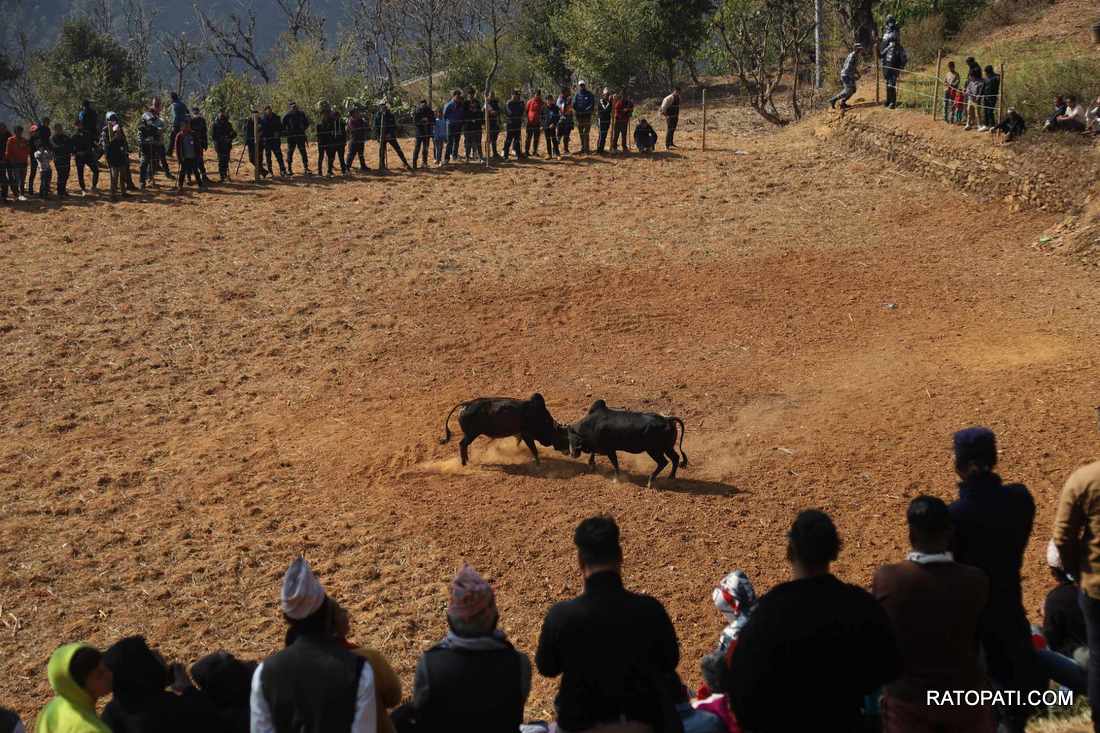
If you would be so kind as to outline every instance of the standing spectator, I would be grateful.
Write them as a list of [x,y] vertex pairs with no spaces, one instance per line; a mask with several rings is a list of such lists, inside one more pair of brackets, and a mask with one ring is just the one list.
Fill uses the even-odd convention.
[[52,135],[50,127],[50,118],[44,117],[39,124],[31,126],[28,142],[29,143],[31,155],[29,163],[30,168],[26,187],[28,192],[33,194],[37,168],[37,158],[35,154],[43,143],[48,146]]
[[969,56],[967,63],[969,70],[965,88],[966,104],[966,121],[963,129],[968,130],[981,126],[981,109],[983,104],[984,84],[981,68],[973,58]]
[[498,159],[501,157],[498,151],[498,140],[500,132],[500,116],[501,110],[499,102],[494,91],[490,90],[485,103],[485,110],[488,121],[488,146],[486,152],[492,159]]
[[208,185],[211,181],[205,167],[205,153],[209,146],[209,138],[208,123],[198,107],[193,107],[189,123],[192,135],[197,149],[196,166],[196,176],[201,176],[201,182]]
[[[443,640],[422,654],[416,666],[412,704],[394,713],[397,731],[477,731],[481,733],[515,733],[522,722],[525,704],[530,691],[532,671],[528,657],[514,648],[498,625],[499,615],[491,587],[470,566],[465,565],[452,581],[447,612],[448,633]],[[415,729],[406,722],[415,719]]]
[[249,704],[251,681],[258,663],[239,660],[228,652],[222,651],[202,657],[192,665],[190,672],[192,678],[217,711],[223,733],[250,733],[250,717]]
[[218,159],[219,179],[222,183],[230,178],[229,167],[233,140],[237,137],[237,133],[225,110],[221,110],[218,115],[212,127],[211,134]]
[[79,127],[94,135],[99,129],[99,117],[90,100],[83,100],[81,109],[78,113],[77,120]]
[[293,168],[294,154],[296,150],[300,152],[304,173],[308,176],[310,172],[306,146],[308,130],[311,124],[309,117],[293,101],[289,103],[288,111],[282,118],[281,125],[286,137],[287,153],[287,170],[289,175],[293,176]]
[[110,197],[113,202],[119,193],[124,197],[128,196],[126,185],[126,170],[128,166],[128,150],[123,130],[120,124],[116,121],[110,121],[106,130],[106,138],[104,146],[106,161],[109,168],[110,188]]
[[[1053,541],[1065,572],[1080,581],[1079,603],[1084,617],[1088,649],[1088,698],[1093,711],[1100,710],[1100,501],[1100,460],[1081,467],[1072,473],[1064,485],[1058,503],[1054,527]],[[1093,712],[1093,729],[1100,732],[1100,716]],[[1056,639],[1054,643],[1066,643],[1066,639]]]
[[[1028,488],[1021,484],[1005,484],[993,470],[997,463],[996,437],[989,428],[975,427],[959,431],[954,436],[955,470],[959,477],[959,497],[950,507],[954,528],[954,556],[957,561],[983,570],[990,579],[990,600],[981,624],[980,637],[990,678],[999,689],[1019,691],[1022,698],[1031,690],[1046,688],[1032,643],[1030,627],[1022,601],[1020,571],[1034,519],[1035,505]],[[1008,731],[1023,731],[1031,711],[1025,705],[1000,710],[1000,725]]]
[[613,104],[613,128],[611,146],[611,151],[617,151],[620,139],[623,153],[629,153],[628,137],[631,118],[634,110],[634,105],[625,89],[617,96]]
[[[639,122],[635,129],[634,138],[636,147],[640,153],[650,153],[654,152],[658,137],[654,128],[649,124],[647,119],[643,118]],[[629,152],[626,147],[625,139],[624,142],[624,152]]]
[[[159,169],[164,173],[166,178],[174,180],[167,161],[167,148],[171,146],[173,140],[165,140],[162,133],[162,143],[159,148]],[[155,96],[152,100],[151,109],[157,114],[159,119],[163,120],[161,99]],[[158,166],[153,166],[154,174]]]
[[478,99],[475,88],[471,87],[467,91],[466,104],[464,118],[464,134],[465,156],[467,161],[473,159],[484,160],[481,137],[484,123],[482,102]]
[[273,154],[279,167],[280,175],[284,177],[288,175],[281,148],[281,139],[283,131],[281,119],[273,113],[272,106],[265,106],[259,121],[260,131],[260,148],[263,152],[267,170],[273,173],[272,160]]
[[340,114],[338,109],[333,108],[331,113],[332,115],[332,146],[335,152],[341,167],[341,171],[343,175],[348,175],[350,172],[347,162],[346,154],[348,138],[346,122]]
[[526,105],[526,132],[524,148],[524,157],[528,157],[532,152],[532,140],[534,144],[534,154],[538,156],[543,110],[545,104],[542,98],[541,90],[536,90],[534,95],[529,99]]
[[56,186],[58,198],[68,198],[67,185],[70,175],[72,158],[74,151],[73,139],[65,133],[63,126],[59,123],[54,128],[52,143],[54,155],[54,164],[57,176]]
[[37,165],[39,173],[40,184],[39,197],[44,200],[48,198],[50,191],[50,187],[52,180],[52,170],[54,157],[51,138],[42,139],[40,138],[38,142],[37,147],[33,154],[33,159]]
[[79,188],[82,196],[86,196],[86,190],[84,173],[85,167],[89,169],[91,177],[91,186],[93,191],[97,189],[100,169],[99,160],[103,150],[97,150],[97,143],[94,131],[85,127],[81,121],[73,137],[74,153]]
[[570,138],[574,125],[574,118],[571,98],[566,97],[564,106],[561,112],[558,124],[558,135],[562,151],[566,154],[570,154]]
[[582,520],[574,534],[579,570],[584,580],[584,593],[571,600],[560,602],[549,610],[541,630],[536,657],[537,668],[544,677],[562,677],[555,703],[558,725],[566,731],[588,731],[604,725],[621,724],[624,731],[631,724],[662,730],[669,716],[675,716],[675,700],[666,693],[669,679],[675,677],[680,651],[674,627],[661,603],[654,598],[624,589],[619,528],[611,517],[597,516]]
[[871,591],[885,609],[899,643],[903,663],[902,676],[887,686],[884,712],[886,733],[906,733],[917,730],[933,730],[946,733],[992,732],[995,728],[991,709],[987,706],[928,706],[928,691],[984,689],[984,675],[979,661],[978,632],[980,619],[989,598],[989,581],[981,570],[954,562],[950,549],[952,529],[949,509],[941,499],[921,495],[910,502],[907,513],[911,550],[905,561],[881,567],[875,572]]
[[210,698],[197,690],[191,683],[181,665],[166,666],[162,657],[149,647],[143,636],[131,636],[123,639],[111,646],[104,654],[104,662],[113,676],[113,696],[103,712],[102,719],[114,733],[194,733],[198,731],[209,731],[213,733],[229,733],[222,729],[222,721]]
[[983,124],[980,130],[992,132],[996,125],[996,115],[999,103],[1001,77],[995,73],[993,65],[986,65],[985,70],[985,78],[983,84]]
[[416,137],[412,162],[415,169],[418,165],[418,161],[422,161],[422,167],[428,168],[428,149],[434,130],[436,118],[434,111],[427,100],[421,99],[414,111],[413,119]]
[[1083,105],[1079,104],[1076,96],[1071,95],[1066,97],[1066,104],[1064,112],[1060,114],[1055,113],[1046,123],[1046,130],[1053,131],[1083,132],[1085,128],[1086,113]]
[[[365,160],[365,148],[369,133],[369,127],[367,121],[363,118],[361,110],[354,107],[350,113],[347,125],[347,134],[349,143],[345,166],[345,171],[350,171],[354,160],[358,157],[361,173],[370,170]],[[317,173],[320,174],[320,166]]]
[[251,691],[251,733],[270,733],[292,731],[299,733],[322,733],[349,731],[353,733],[375,733],[377,729],[376,691],[372,667],[364,658],[350,651],[337,635],[335,604],[328,597],[306,561],[299,556],[290,566],[284,576],[280,605],[288,627],[286,648],[262,662],[253,675]]
[[699,693],[699,698],[707,698],[713,691],[722,689],[722,678],[727,658],[732,652],[757,603],[755,590],[745,572],[738,569],[724,577],[712,593],[712,601],[727,623],[720,635],[715,649],[703,657],[700,664],[704,684]]
[[149,183],[155,184],[155,176],[160,164],[161,157],[164,153],[164,143],[163,139],[165,124],[159,115],[158,105],[152,103],[149,109],[145,111],[139,121],[138,130],[139,156],[139,180],[141,189],[145,189]]
[[581,80],[578,84],[578,90],[572,101],[572,105],[579,137],[582,155],[590,153],[590,135],[591,119],[596,106],[595,96],[588,89],[585,81]]
[[459,157],[459,143],[464,125],[465,111],[465,106],[460,89],[455,89],[452,93],[452,97],[443,108],[442,116],[446,122],[447,132],[447,143],[444,161],[449,164],[453,158],[456,162]]
[[172,131],[168,153],[170,157],[173,152],[172,146],[182,128],[183,124],[189,118],[189,111],[187,106],[175,91],[170,94],[170,108],[172,123]]
[[953,120],[953,112],[955,93],[959,91],[959,87],[961,80],[959,75],[956,70],[956,66],[954,61],[949,61],[947,65],[947,72],[944,78],[944,92],[943,107],[944,121],[950,124]]
[[[316,135],[318,150],[318,174],[321,175],[322,162],[327,168],[326,176],[331,178],[334,174],[334,163],[337,156],[336,129],[338,118],[335,112],[327,104],[323,102],[320,114],[320,118],[316,126]],[[341,170],[346,170],[347,163],[341,155],[340,162]]]
[[379,171],[387,171],[386,156],[386,146],[392,147],[407,170],[413,170],[405,156],[397,138],[397,125],[396,120],[385,99],[379,102],[375,125],[379,144]]
[[885,44],[880,53],[886,89],[886,95],[885,106],[890,109],[897,109],[897,88],[898,80],[902,71],[907,64],[907,55],[904,49],[896,39]]
[[608,88],[604,86],[602,95],[596,103],[596,110],[598,125],[598,132],[597,153],[602,154],[605,152],[612,121],[613,107],[613,100]]
[[444,115],[444,108],[440,107],[437,112],[433,126],[432,142],[433,148],[433,159],[437,168],[443,164],[443,155],[448,143],[448,133],[447,129],[448,123]]
[[676,85],[670,94],[663,99],[660,108],[660,113],[665,118],[666,124],[666,137],[665,141],[666,149],[672,149],[677,147],[674,142],[674,136],[677,128],[681,101],[680,92],[680,88]]
[[376,695],[376,707],[378,719],[378,733],[395,733],[389,710],[398,706],[402,700],[402,688],[400,679],[383,654],[375,649],[359,646],[348,640],[350,629],[350,615],[345,609],[334,603],[335,615],[335,636],[350,650],[366,659],[374,674]]
[[512,91],[511,97],[505,106],[506,124],[506,132],[503,158],[508,160],[510,151],[514,151],[517,160],[522,157],[520,141],[525,110],[525,106],[522,100],[519,89]]
[[199,188],[205,188],[205,183],[198,167],[198,157],[200,150],[198,143],[192,130],[190,121],[185,121],[174,141],[174,148],[179,164],[177,184],[177,191],[182,191],[185,179],[189,180],[193,174]]
[[28,161],[30,157],[30,149],[28,141],[23,136],[23,126],[16,125],[13,129],[10,137],[6,140],[4,157],[8,168],[9,178],[13,196],[20,202],[27,201],[24,188]]
[[829,99],[830,107],[835,109],[838,101],[842,111],[850,107],[847,103],[850,98],[856,94],[858,80],[860,76],[859,69],[860,57],[864,46],[858,43],[853,46],[852,50],[846,57],[841,68],[840,77],[843,89]]
[[[15,712],[6,708],[0,707],[0,733],[27,733],[20,718]],[[5,185],[0,180],[0,186]]]
[[[760,599],[729,658],[723,686],[737,720],[745,729],[761,733],[772,731],[859,731],[863,697],[899,675],[902,662],[887,614],[866,590],[842,582],[830,573],[830,564],[837,559],[841,543],[832,519],[819,510],[805,510],[797,516],[788,534],[787,558],[792,568],[792,580],[778,585]],[[797,704],[792,704],[792,692],[797,691]]]
[[[9,168],[6,156],[6,144],[8,139],[12,136],[5,123],[0,122],[0,202],[6,203],[8,199],[8,191],[11,186],[11,181]],[[15,195],[15,191],[12,187],[12,194]]]
[[[261,177],[265,178],[271,173],[263,167],[263,152],[257,140],[257,120],[255,110],[253,110],[251,116],[245,120],[244,125],[245,134],[244,143],[247,150],[250,162],[258,171]],[[318,137],[320,148],[320,134]]]
[[560,158],[560,141],[558,135],[558,125],[561,115],[560,110],[556,104],[546,104],[543,108],[542,114],[543,116],[542,125],[544,130],[546,141],[546,158],[549,159],[556,157]]
[[35,733],[111,733],[109,727],[96,716],[96,702],[112,692],[112,678],[110,670],[104,665],[102,653],[92,647],[82,643],[74,643],[60,646],[51,656],[48,665],[48,679],[55,696],[38,715],[35,725]]

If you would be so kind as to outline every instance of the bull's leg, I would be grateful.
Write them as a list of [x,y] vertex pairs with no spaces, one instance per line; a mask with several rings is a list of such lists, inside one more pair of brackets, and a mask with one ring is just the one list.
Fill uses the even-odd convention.
[[671,469],[670,479],[676,479],[677,470],[681,462],[680,457],[672,447],[666,449],[665,453],[671,461],[672,465],[672,471]]
[[657,464],[656,468],[651,475],[647,484],[647,488],[651,488],[654,481],[664,468],[668,465],[668,461],[660,450],[653,449],[655,450],[646,451]]
[[607,456],[609,460],[613,467],[613,480],[618,481],[620,471],[618,462],[616,452],[612,450],[607,452]]
[[527,446],[531,452],[534,458],[534,462],[539,465],[540,461],[536,446],[532,438],[528,436],[522,436],[522,440]]
[[461,463],[465,467],[468,462],[468,447],[479,434],[469,434],[465,435],[459,444]]

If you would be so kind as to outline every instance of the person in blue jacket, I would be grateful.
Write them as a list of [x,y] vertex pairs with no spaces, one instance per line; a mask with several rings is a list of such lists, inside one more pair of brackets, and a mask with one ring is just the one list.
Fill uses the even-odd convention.
[[576,126],[580,139],[581,153],[590,153],[590,148],[589,140],[592,114],[595,108],[596,99],[588,88],[584,80],[578,82],[578,90],[573,99],[573,109]]
[[[171,100],[170,105],[170,110],[173,128],[170,140],[174,141],[181,130],[184,123],[189,120],[190,114],[188,106],[182,101],[176,92],[172,92],[170,96]],[[171,157],[174,151],[172,149],[175,145],[168,145],[167,156]]]
[[444,162],[449,164],[453,157],[457,161],[459,154],[459,145],[463,129],[465,114],[465,103],[460,89],[454,89],[452,97],[443,108],[443,117],[446,122],[447,136],[447,143]]

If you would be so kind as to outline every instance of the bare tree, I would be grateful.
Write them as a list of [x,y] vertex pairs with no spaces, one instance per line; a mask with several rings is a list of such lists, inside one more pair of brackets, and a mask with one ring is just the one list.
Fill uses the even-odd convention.
[[122,19],[125,35],[125,46],[135,66],[144,72],[148,69],[151,56],[155,20],[158,13],[157,8],[149,4],[144,0],[121,0]]
[[[518,0],[469,0],[469,9],[470,27],[479,31],[478,41],[490,51],[493,61],[485,79],[484,95],[486,102],[484,112],[484,127],[486,138],[486,150],[488,154],[488,145],[490,125],[489,96],[502,59],[502,42],[515,20],[516,11],[519,4]],[[491,157],[486,153],[485,160],[489,166]]]
[[304,36],[316,39],[323,45],[323,34],[325,19],[314,15],[312,11],[312,0],[275,0],[277,5],[287,19],[287,29],[288,35],[297,41]]
[[396,87],[399,76],[403,50],[402,16],[399,4],[400,0],[354,0],[351,9],[351,16],[357,55],[367,68],[373,67],[377,74],[385,78],[390,88]]
[[9,111],[23,120],[39,120],[42,103],[29,72],[33,54],[31,50],[27,33],[20,31],[15,38],[15,46],[7,56],[7,63],[12,68],[5,70],[10,72],[10,81],[0,86],[0,107]]
[[208,52],[218,60],[222,69],[230,69],[233,62],[240,62],[258,74],[265,83],[269,83],[271,79],[266,64],[257,48],[256,35],[256,10],[250,2],[240,6],[239,10],[231,13],[223,20],[213,18],[205,12],[196,3],[194,7],[204,34]]
[[402,0],[399,5],[409,42],[420,58],[423,69],[426,74],[429,104],[434,106],[434,77],[438,55],[451,35],[454,1],[450,0]]
[[80,15],[88,19],[94,30],[103,35],[114,37],[115,25],[114,0],[83,0],[77,10]]
[[184,80],[188,70],[200,63],[205,55],[202,48],[189,38],[184,31],[178,34],[161,34],[159,44],[165,56],[169,61],[176,74],[176,93],[183,96]]

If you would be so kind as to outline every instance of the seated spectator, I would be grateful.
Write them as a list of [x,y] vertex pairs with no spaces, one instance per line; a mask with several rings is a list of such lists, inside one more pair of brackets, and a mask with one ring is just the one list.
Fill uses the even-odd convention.
[[597,516],[582,520],[574,534],[579,570],[584,579],[584,592],[578,597],[554,605],[547,614],[540,635],[536,660],[538,671],[546,677],[563,676],[555,702],[559,730],[577,733],[602,729],[629,731],[665,730],[668,722],[678,717],[675,708],[676,700],[667,693],[667,681],[675,674],[680,654],[675,630],[662,604],[654,598],[624,589],[619,528],[611,517]]
[[412,704],[394,712],[394,723],[398,731],[478,731],[482,733],[512,733],[519,730],[531,684],[531,666],[528,657],[514,648],[498,625],[499,615],[491,587],[468,565],[464,565],[452,582],[447,613],[449,631],[442,641],[423,653],[416,667]]
[[[13,711],[6,708],[0,707],[0,733],[26,733],[25,728],[19,716]],[[0,186],[5,182],[0,178]],[[0,169],[0,176],[4,173]]]
[[[104,654],[104,662],[113,675],[113,697],[104,710],[102,718],[114,733],[188,733],[201,730],[215,733],[223,730],[216,710],[208,698],[193,687],[182,668],[176,664],[171,673],[160,655],[151,650],[143,636],[130,636],[112,645]],[[166,689],[171,684],[172,692]]]
[[639,152],[646,153],[653,152],[657,141],[657,134],[646,118],[642,118],[635,127],[634,138],[636,146]]
[[1086,132],[1090,134],[1100,134],[1100,96],[1094,101],[1094,106],[1090,108],[1086,114]]
[[[958,431],[954,437],[955,469],[959,479],[959,498],[950,507],[954,528],[953,555],[958,562],[974,566],[985,572],[990,581],[990,600],[981,623],[980,637],[987,671],[997,689],[1018,692],[1017,700],[1025,700],[1029,691],[1047,688],[1047,680],[1043,676],[1032,641],[1021,592],[1021,566],[1034,521],[1035,503],[1027,487],[1021,484],[1006,484],[993,470],[997,463],[996,439],[992,431],[982,426]],[[1008,731],[1023,731],[1032,712],[1025,704],[998,710],[998,724]]]
[[363,657],[353,653],[337,638],[334,605],[304,558],[299,557],[290,566],[284,576],[280,605],[288,627],[286,648],[262,662],[253,675],[250,698],[251,733],[269,733],[291,731],[298,733],[332,733],[346,731],[353,733],[374,733],[377,729],[374,675],[370,665]]
[[240,660],[228,652],[220,651],[201,658],[193,664],[190,670],[191,677],[216,710],[221,723],[221,728],[228,733],[249,733],[250,727],[249,699],[252,677],[257,666],[257,662],[248,662]]
[[1063,114],[1055,115],[1047,122],[1046,129],[1052,131],[1083,132],[1085,128],[1086,114],[1084,106],[1080,104],[1075,96],[1068,96],[1066,100],[1066,106]]
[[980,617],[989,599],[989,581],[981,570],[955,562],[949,549],[952,531],[949,510],[941,499],[920,495],[909,504],[907,519],[912,550],[903,562],[880,567],[874,574],[872,592],[885,609],[899,643],[903,663],[901,676],[887,686],[883,705],[885,733],[905,733],[916,730],[933,730],[943,733],[993,732],[995,725],[990,706],[928,706],[928,691],[985,689],[985,677],[980,665],[977,638]]
[[684,733],[727,733],[726,724],[720,716],[704,709],[697,709],[692,705],[687,687],[683,684],[678,675],[674,674],[668,679],[672,689],[670,690]]
[[901,659],[889,620],[882,608],[867,591],[839,580],[830,571],[830,564],[837,559],[841,543],[832,520],[820,510],[805,510],[797,516],[788,534],[787,559],[791,563],[793,579],[777,586],[761,598],[740,635],[725,671],[723,686],[737,720],[745,729],[760,733],[772,731],[853,731],[862,729],[861,709],[865,696],[900,675]]
[[391,733],[395,730],[388,711],[401,703],[402,695],[402,688],[400,680],[383,654],[376,650],[358,646],[348,640],[350,629],[350,616],[345,609],[337,605],[335,609],[335,631],[337,638],[344,642],[345,647],[366,659],[374,672],[379,733]]
[[1064,115],[1067,106],[1065,98],[1061,95],[1057,95],[1054,100],[1053,111],[1046,119],[1044,122],[1044,127],[1047,128],[1056,121],[1058,117]]
[[[1087,694],[1087,674],[1088,652],[1083,613],[1078,602],[1080,590],[1063,568],[1056,544],[1052,541],[1047,546],[1047,563],[1059,585],[1048,594],[1044,604],[1044,625],[1041,630],[1033,626],[1032,633],[1040,665],[1048,677],[1063,686],[1083,695]],[[1075,636],[1077,640],[1068,640],[1066,636]]]
[[715,606],[728,623],[721,633],[714,651],[704,656],[701,662],[701,668],[704,684],[698,692],[698,698],[708,698],[712,691],[721,690],[721,681],[726,659],[731,653],[742,630],[747,623],[757,601],[755,591],[746,574],[740,570],[736,570],[723,578],[712,593],[712,599]]
[[1026,130],[1026,124],[1024,118],[1013,108],[1008,108],[1005,117],[992,129],[995,131],[1005,133],[1005,142],[1010,142],[1015,140],[1022,136]]
[[73,643],[60,646],[52,655],[48,664],[48,680],[56,695],[40,713],[35,724],[35,733],[112,733],[107,725],[96,716],[96,702],[112,692],[112,674],[104,663],[102,653],[90,646],[82,643]]

